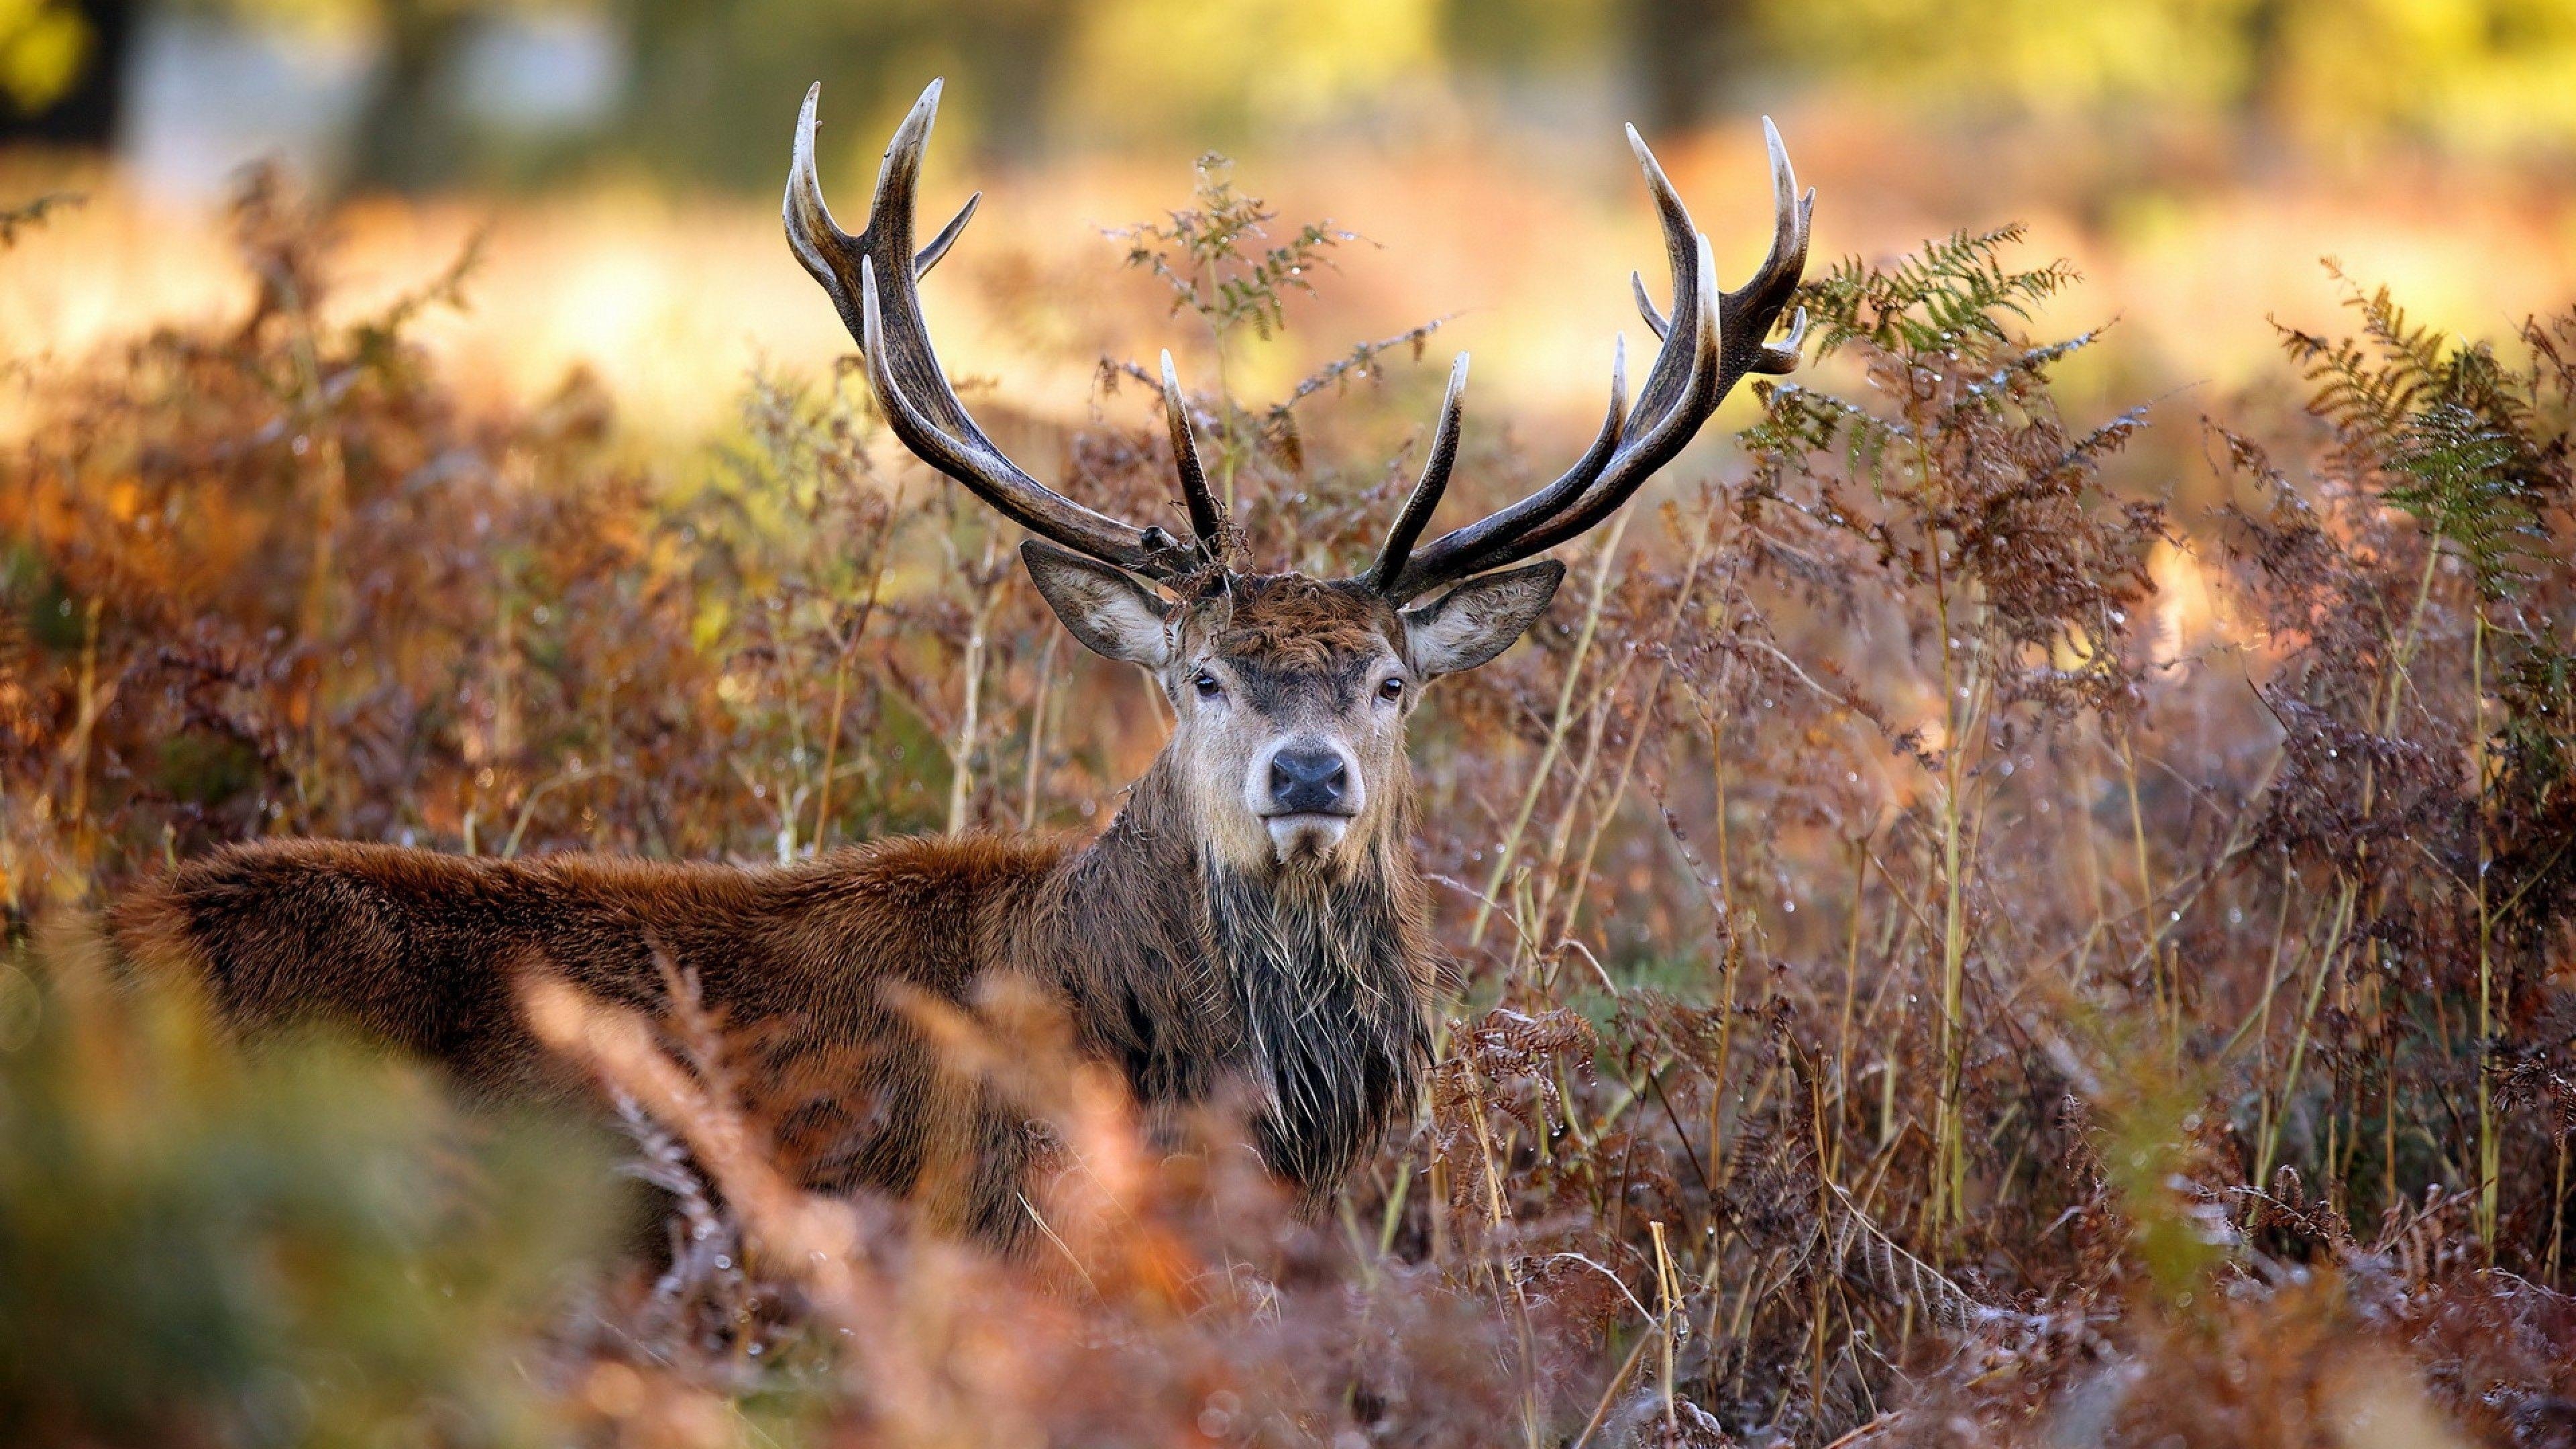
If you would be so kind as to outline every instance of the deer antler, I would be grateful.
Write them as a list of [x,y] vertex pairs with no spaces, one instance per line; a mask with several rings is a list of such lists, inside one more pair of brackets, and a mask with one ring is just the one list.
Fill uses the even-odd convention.
[[1654,309],[1641,278],[1631,273],[1638,308],[1662,345],[1632,411],[1625,405],[1624,344],[1614,345],[1610,406],[1592,446],[1560,477],[1498,513],[1413,548],[1446,487],[1455,455],[1457,418],[1466,360],[1462,355],[1453,373],[1430,460],[1364,580],[1399,601],[1532,556],[1582,534],[1614,513],[1657,471],[1682,451],[1735,383],[1748,373],[1785,374],[1796,367],[1806,319],[1801,308],[1781,344],[1764,342],[1798,285],[1807,253],[1814,192],[1801,193],[1777,131],[1766,117],[1764,125],[1775,189],[1776,231],[1767,258],[1741,289],[1716,293],[1709,245],[1633,125],[1627,132],[1662,221],[1673,285],[1673,311],[1669,321]]
[[1167,415],[1196,547],[1184,547],[1160,526],[1137,527],[1074,502],[1040,482],[1003,454],[967,413],[934,354],[921,309],[916,282],[945,254],[976,209],[978,193],[928,245],[913,251],[914,212],[922,154],[935,117],[942,82],[932,81],[896,131],[883,160],[864,229],[854,237],[837,227],[822,196],[813,156],[820,83],[809,89],[800,114],[783,210],[787,236],[800,262],[823,285],[862,351],[873,395],[890,428],[916,455],[1031,532],[1104,562],[1161,580],[1181,579],[1201,570],[1219,550],[1222,520],[1190,437],[1186,405],[1166,354],[1163,377]]

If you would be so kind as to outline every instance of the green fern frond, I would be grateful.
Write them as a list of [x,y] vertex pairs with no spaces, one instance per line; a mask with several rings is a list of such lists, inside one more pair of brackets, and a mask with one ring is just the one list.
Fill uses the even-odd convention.
[[2524,562],[2546,547],[2548,540],[2528,478],[2514,466],[2524,445],[2516,434],[2498,428],[2472,409],[2453,402],[2436,402],[2406,419],[2389,461],[2406,481],[2386,489],[2383,500],[2416,516],[2431,534],[2453,546],[2469,565],[2480,594],[2494,600],[2525,574]]
[[2525,562],[2549,545],[2542,509],[2549,482],[2547,464],[2535,451],[2530,379],[2509,372],[2486,343],[2454,343],[2443,333],[2412,321],[2384,287],[2366,293],[2348,282],[2345,305],[2361,315],[2361,337],[2330,340],[2281,326],[2283,344],[2313,387],[2308,410],[2334,427],[2341,448],[2362,469],[2391,477],[2381,499],[2413,515],[2432,537],[2458,551],[2482,596],[2493,601],[2526,575]]
[[2498,791],[2512,800],[2517,813],[2531,818],[2545,814],[2552,802],[2576,786],[2576,656],[2542,641],[2531,641],[2502,673],[2496,691],[2505,707],[2497,739]]
[[1855,475],[1873,474],[1890,445],[1905,433],[1902,424],[1884,420],[1845,400],[1792,384],[1757,384],[1755,390],[1764,407],[1762,419],[1738,434],[1743,444],[1758,461],[1784,461],[1841,448]]
[[2005,316],[2029,320],[2032,308],[2080,278],[2065,260],[2020,270],[2005,265],[2004,253],[2023,239],[2025,229],[2017,224],[1982,232],[1963,231],[1926,243],[1922,251],[1888,267],[1876,267],[1853,255],[1801,290],[1801,299],[1820,328],[1818,356],[1863,340],[1884,353],[1912,355],[1949,350],[1970,339],[2006,342]]

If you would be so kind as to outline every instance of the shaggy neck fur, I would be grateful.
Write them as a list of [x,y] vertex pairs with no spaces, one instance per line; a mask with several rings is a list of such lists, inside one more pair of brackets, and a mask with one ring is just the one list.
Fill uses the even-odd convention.
[[1068,863],[1057,926],[1067,985],[1095,1047],[1123,1063],[1136,1092],[1148,1102],[1191,1102],[1241,1090],[1257,1108],[1254,1136],[1271,1169],[1311,1191],[1328,1188],[1375,1145],[1389,1121],[1411,1106],[1428,1052],[1427,1000],[1434,973],[1424,932],[1421,886],[1402,832],[1406,811],[1392,810],[1375,837],[1346,845],[1355,852],[1345,869],[1244,870],[1217,860],[1204,849],[1168,759],[1140,780],[1127,807],[1100,840]]

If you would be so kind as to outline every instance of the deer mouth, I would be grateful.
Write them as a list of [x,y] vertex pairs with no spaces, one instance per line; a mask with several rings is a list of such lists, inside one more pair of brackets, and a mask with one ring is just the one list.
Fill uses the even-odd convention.
[[1273,813],[1262,817],[1273,846],[1275,858],[1282,864],[1324,856],[1336,848],[1345,837],[1354,817],[1346,814],[1315,811]]

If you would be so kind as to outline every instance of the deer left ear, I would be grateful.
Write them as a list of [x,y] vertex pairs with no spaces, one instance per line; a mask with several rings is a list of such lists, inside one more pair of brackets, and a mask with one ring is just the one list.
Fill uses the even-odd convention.
[[1020,553],[1033,582],[1058,618],[1085,646],[1104,656],[1156,669],[1168,662],[1171,652],[1168,605],[1124,571],[1033,537],[1023,542]]
[[1545,612],[1565,574],[1564,564],[1551,560],[1526,567],[1470,579],[1432,603],[1400,613],[1412,666],[1427,678],[1481,667],[1507,649]]

